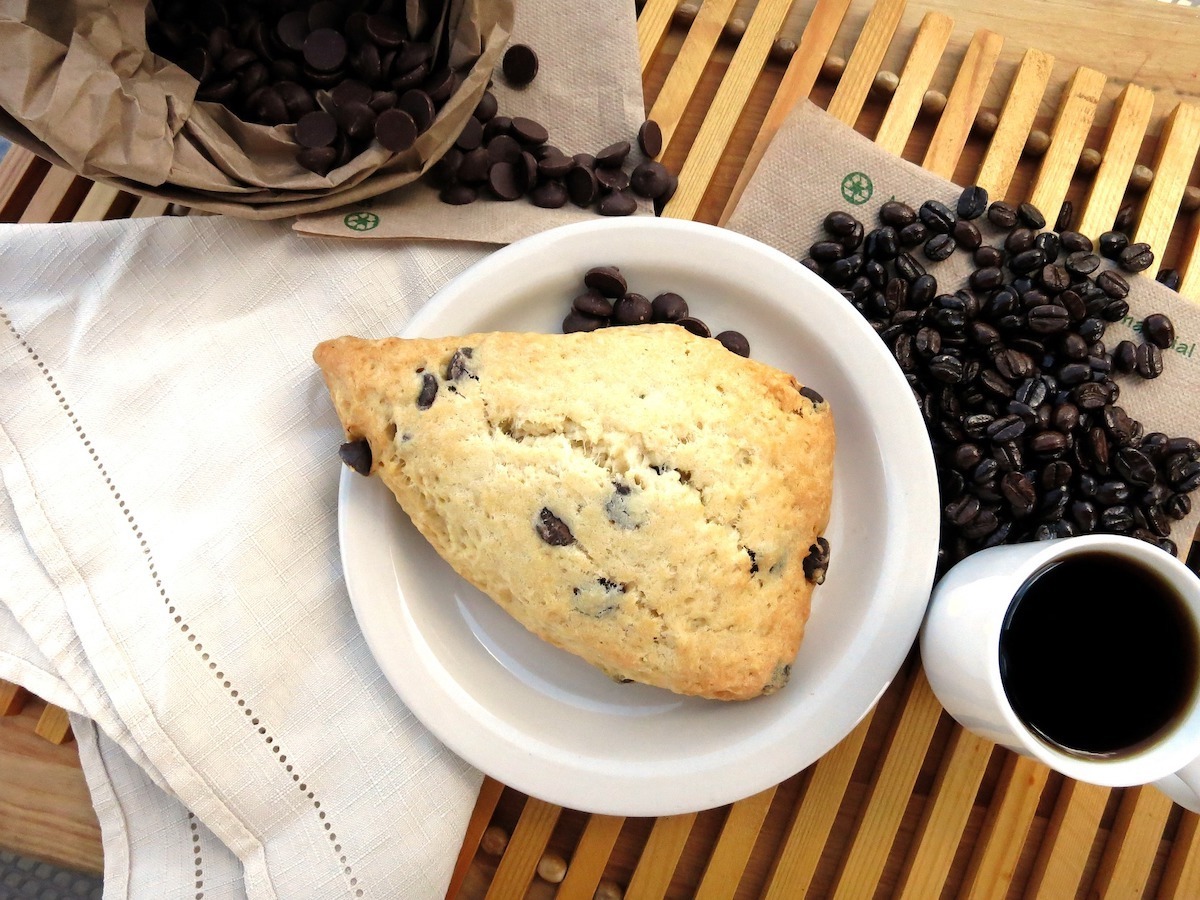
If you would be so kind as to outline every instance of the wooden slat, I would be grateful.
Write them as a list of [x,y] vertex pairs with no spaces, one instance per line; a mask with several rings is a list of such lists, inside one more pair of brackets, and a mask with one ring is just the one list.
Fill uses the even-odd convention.
[[847,125],[853,126],[861,112],[871,86],[894,35],[906,5],[904,0],[879,0],[871,10],[847,63],[836,90],[827,108],[827,112]]
[[491,819],[504,789],[505,785],[485,775],[471,816],[467,825],[446,896],[451,899],[457,896],[477,851],[481,838]]
[[1106,844],[1097,874],[1089,893],[1097,897],[1140,897],[1145,895],[1147,882],[1172,804],[1168,797],[1151,785],[1126,790],[1118,810],[1116,819]]
[[1162,900],[1190,900],[1200,896],[1200,816],[1190,812],[1185,812],[1177,830],[1157,893]]
[[1134,84],[1126,86],[1117,100],[1105,142],[1100,166],[1094,177],[1083,212],[1075,230],[1094,238],[1110,228],[1122,201],[1153,110],[1154,98],[1152,93]]
[[873,707],[866,717],[837,745],[813,765],[808,783],[783,845],[776,859],[764,896],[764,900],[785,900],[806,895],[842,802],[874,713]]
[[920,110],[923,97],[932,80],[953,28],[953,20],[941,13],[927,12],[923,18],[895,91],[874,140],[880,148],[895,155],[901,155],[910,136]]
[[90,222],[103,221],[110,217],[113,209],[121,200],[122,192],[117,188],[107,185],[96,183],[91,186],[84,200],[72,218],[73,222]]
[[1156,261],[1145,273],[1150,276],[1156,274],[1177,217],[1180,203],[1200,147],[1200,107],[1181,103],[1172,111],[1160,136],[1154,167],[1154,178],[1147,193],[1134,237],[1135,241],[1148,243],[1154,252]]
[[947,756],[942,765],[909,853],[898,896],[915,900],[940,896],[994,747],[991,743],[956,725]]
[[1177,266],[1182,275],[1179,290],[1181,295],[1195,302],[1200,302],[1200,211],[1193,214],[1185,246]]
[[1019,857],[1039,802],[1049,771],[1043,764],[1010,753],[1006,760],[1000,783],[992,800],[964,882],[965,888],[961,895],[972,900],[1001,899],[1007,896]]
[[161,216],[165,215],[170,204],[168,201],[150,197],[143,197],[138,200],[129,218],[140,218]]
[[1054,58],[1048,54],[1032,48],[1026,51],[1011,85],[1000,115],[998,123],[980,167],[976,183],[985,188],[994,199],[1003,199],[1008,192],[1030,130],[1035,119],[1053,68]]
[[840,898],[872,896],[894,841],[915,782],[942,710],[922,670],[918,668],[913,674],[898,725],[888,741],[886,756],[871,790],[852,842],[839,874],[834,896]]
[[567,873],[556,894],[557,900],[591,900],[604,871],[625,821],[625,817],[594,814],[589,817],[588,822],[571,858]]
[[86,192],[90,182],[63,168],[53,166],[46,174],[18,221],[22,223],[39,223],[63,221],[71,215],[78,201]]
[[679,187],[663,211],[663,216],[687,219],[694,218],[744,107],[765,62],[772,43],[791,4],[791,0],[761,0],[723,78],[679,175]]
[[972,127],[1004,42],[1002,36],[986,30],[979,30],[971,41],[963,60],[932,139],[922,163],[924,168],[946,178],[951,178]]
[[52,705],[47,705],[43,711],[35,727],[35,733],[52,743],[59,744],[65,743],[72,738],[71,728],[68,714],[60,708]]
[[650,112],[648,117],[658,123],[662,131],[664,150],[669,146],[680,121],[720,36],[735,0],[705,0],[692,24]]
[[486,895],[489,900],[500,900],[523,896],[533,879],[537,865],[561,813],[561,807],[531,797],[528,798]]
[[1062,786],[1036,858],[1026,892],[1030,900],[1055,900],[1062,897],[1073,897],[1079,889],[1094,839],[1111,792],[1108,788],[1067,780]]
[[851,0],[817,0],[794,54],[787,67],[737,179],[719,221],[723,224],[727,222],[772,140],[796,104],[809,96],[825,58],[841,24]]
[[17,221],[45,174],[51,165],[23,147],[12,145],[5,151],[3,159],[0,163],[0,221],[6,222]]
[[639,51],[640,70],[644,76],[664,38],[669,27],[676,4],[675,0],[648,0],[637,18],[637,36]]
[[731,808],[716,845],[710,857],[696,895],[696,900],[716,900],[723,897],[732,897],[735,889],[740,881],[777,789],[773,787],[734,803]]
[[22,686],[0,679],[0,716],[14,716],[20,713],[23,708],[28,697],[28,693]]
[[1051,135],[1051,143],[1036,177],[1029,199],[1052,223],[1065,198],[1081,152],[1092,124],[1107,78],[1102,73],[1088,68],[1079,68],[1072,77],[1059,108]]
[[658,900],[665,896],[696,818],[696,812],[657,818],[626,890],[625,900]]

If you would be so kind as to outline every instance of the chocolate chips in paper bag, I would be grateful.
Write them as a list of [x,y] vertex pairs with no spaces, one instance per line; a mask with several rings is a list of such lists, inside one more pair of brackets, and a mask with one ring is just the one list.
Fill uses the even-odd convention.
[[[1137,273],[1150,265],[1147,246],[1130,248],[1127,220],[1096,240],[1071,230],[1066,210],[1048,231],[1044,214],[1028,204],[991,203],[980,188],[961,189],[891,156],[813,107],[804,107],[784,126],[749,186],[729,226],[788,251],[834,286],[871,323],[904,372],[925,419],[937,462],[943,508],[941,570],[977,549],[998,544],[1101,532],[1129,534],[1175,553],[1190,543],[1197,515],[1190,495],[1200,484],[1199,413],[1192,402],[1200,375],[1193,359],[1200,319],[1195,309]],[[781,218],[770,198],[791,197],[789,218]],[[804,173],[796,171],[796,159],[807,160]]]

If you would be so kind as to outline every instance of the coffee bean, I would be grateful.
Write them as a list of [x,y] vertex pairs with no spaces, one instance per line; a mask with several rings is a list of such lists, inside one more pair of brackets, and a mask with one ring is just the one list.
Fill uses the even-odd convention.
[[982,241],[982,236],[977,226],[971,221],[961,218],[956,222],[952,232],[953,236],[958,246],[966,250],[973,251],[981,247]]
[[974,253],[973,260],[976,266],[980,268],[999,268],[1004,264],[1005,258],[1004,252],[998,248],[984,245],[979,247]]
[[918,209],[918,215],[921,221],[931,231],[937,234],[947,234],[951,232],[957,219],[956,213],[940,201],[928,200]]
[[1113,230],[1101,234],[1099,240],[1099,251],[1102,256],[1109,259],[1117,259],[1120,255],[1129,245],[1129,239],[1123,232]]
[[1155,277],[1157,281],[1166,287],[1177,292],[1182,282],[1181,274],[1175,268],[1164,268],[1159,271]]
[[1027,227],[1031,229],[1038,230],[1044,228],[1046,224],[1046,220],[1040,210],[1036,207],[1029,203],[1022,203],[1018,205],[1016,212],[1018,220]]
[[1113,230],[1124,234],[1127,236],[1131,235],[1136,222],[1136,212],[1133,205],[1128,203],[1121,206],[1115,217],[1113,225]]
[[956,242],[950,234],[940,233],[934,235],[925,245],[923,251],[926,258],[935,261],[941,261],[947,259],[956,250]]
[[716,334],[716,340],[722,344],[729,351],[743,357],[749,357],[750,353],[750,348],[748,340],[740,332],[729,330]]
[[1058,294],[1067,289],[1071,282],[1071,275],[1064,267],[1053,264],[1047,264],[1040,269],[1039,276],[1039,283],[1051,294]]
[[1059,236],[1063,252],[1068,254],[1079,253],[1091,253],[1093,250],[1093,243],[1090,238],[1078,232],[1065,230],[1060,232]]
[[1007,229],[1013,228],[1018,223],[1018,214],[1016,209],[1008,203],[999,200],[992,202],[988,209],[987,216],[990,222],[998,228]]
[[1129,294],[1129,285],[1127,280],[1119,273],[1113,270],[1105,270],[1096,277],[1096,285],[1108,296],[1115,299],[1123,299]]
[[1159,346],[1151,343],[1145,343],[1137,346],[1135,353],[1135,370],[1137,374],[1146,379],[1157,378],[1163,372],[1163,360],[1162,351]]
[[536,534],[542,541],[551,546],[567,546],[574,543],[575,539],[568,526],[547,507],[542,507],[538,514],[534,526]]
[[1034,240],[1034,246],[1041,250],[1044,254],[1048,262],[1054,262],[1059,256],[1061,249],[1061,243],[1057,234],[1050,231],[1046,231],[1036,234]]
[[1088,251],[1080,250],[1069,254],[1064,264],[1067,271],[1078,276],[1088,275],[1095,271],[1100,265],[1100,257]]
[[1141,242],[1129,244],[1118,256],[1119,265],[1126,271],[1135,273],[1143,271],[1151,266],[1154,261],[1154,255],[1148,243]]
[[980,217],[987,211],[988,203],[988,192],[980,186],[969,186],[963,191],[958,200],[956,212],[959,220],[972,220]]
[[505,52],[502,62],[502,70],[506,81],[510,86],[519,88],[524,87],[531,83],[539,72],[539,60],[535,51],[527,45],[518,43],[511,46]]
[[1164,350],[1171,349],[1175,342],[1175,332],[1173,324],[1167,316],[1159,313],[1155,313],[1145,317],[1142,324],[1142,330],[1147,340],[1151,343]]
[[372,452],[369,444],[364,437],[357,440],[344,443],[339,447],[339,456],[344,463],[360,475],[369,476],[372,465]]
[[856,225],[860,224],[856,218],[850,214],[843,211],[833,211],[826,216],[823,222],[823,228],[830,235],[835,237],[843,237],[852,233]]
[[884,202],[881,206],[878,213],[879,219],[885,224],[897,229],[901,229],[917,221],[917,212],[901,201],[890,200]]
[[1074,212],[1074,207],[1072,201],[1066,200],[1061,205],[1054,226],[1054,230],[1059,233],[1069,230],[1073,222]]
[[977,518],[981,509],[981,501],[974,495],[965,495],[945,505],[943,512],[948,522],[958,527],[966,526]]
[[930,234],[930,230],[921,222],[914,222],[902,227],[897,233],[899,241],[902,247],[911,248],[923,243],[927,240]]

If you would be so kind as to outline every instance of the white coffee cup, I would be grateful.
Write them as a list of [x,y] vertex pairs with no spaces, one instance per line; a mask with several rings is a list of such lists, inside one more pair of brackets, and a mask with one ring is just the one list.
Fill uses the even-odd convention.
[[[1158,732],[1127,750],[1101,754],[1070,750],[1042,736],[1015,711],[1001,674],[1001,636],[1015,599],[1030,580],[1060,562],[1081,554],[1104,554],[1150,572],[1180,600],[1196,636],[1200,634],[1200,580],[1175,557],[1143,541],[1117,535],[1090,535],[1048,541],[999,546],[975,553],[952,568],[935,587],[920,635],[922,662],[932,690],[953,718],[969,730],[1077,780],[1112,787],[1153,783],[1184,807],[1200,813],[1200,684],[1186,687],[1177,713]],[[1130,598],[1128,616],[1137,616],[1136,598]]]

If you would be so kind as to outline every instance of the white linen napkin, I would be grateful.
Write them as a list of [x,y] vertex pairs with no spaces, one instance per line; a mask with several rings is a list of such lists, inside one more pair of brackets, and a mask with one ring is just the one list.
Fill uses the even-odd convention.
[[478,246],[345,242],[299,237],[285,225],[200,217],[0,228],[0,548],[6,564],[0,588],[0,672],[95,722],[73,719],[102,824],[110,896],[385,897],[423,898],[443,895],[482,776],[436,742],[396,697],[366,648],[346,595],[337,546],[337,447],[343,437],[310,354],[316,342],[339,334],[393,335],[436,289],[486,252]]

